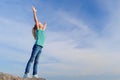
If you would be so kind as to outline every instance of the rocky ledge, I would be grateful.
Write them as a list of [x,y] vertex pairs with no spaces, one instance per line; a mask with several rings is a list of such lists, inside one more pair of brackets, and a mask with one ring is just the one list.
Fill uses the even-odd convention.
[[8,74],[0,72],[0,80],[47,80],[43,78],[28,78],[24,79],[17,76],[15,76]]

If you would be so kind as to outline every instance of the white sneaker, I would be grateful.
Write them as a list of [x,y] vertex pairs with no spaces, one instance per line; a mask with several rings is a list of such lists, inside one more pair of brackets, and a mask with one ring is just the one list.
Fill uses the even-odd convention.
[[24,74],[23,78],[30,78],[30,77],[29,73],[25,74]]
[[38,74],[35,74],[34,76],[33,74],[33,78],[39,78]]

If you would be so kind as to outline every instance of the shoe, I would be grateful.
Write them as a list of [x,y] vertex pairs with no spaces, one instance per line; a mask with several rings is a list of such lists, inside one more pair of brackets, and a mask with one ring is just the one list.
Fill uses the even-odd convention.
[[33,78],[39,78],[38,74],[35,74],[34,76],[33,74]]
[[24,74],[23,78],[30,78],[30,77],[29,73],[25,74]]

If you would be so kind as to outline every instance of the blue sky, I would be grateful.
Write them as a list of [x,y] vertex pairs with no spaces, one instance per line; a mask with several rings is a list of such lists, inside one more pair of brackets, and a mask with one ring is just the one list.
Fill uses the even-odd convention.
[[[119,56],[120,50],[119,51],[120,45],[120,26],[119,28],[120,22],[120,0],[23,0],[25,1],[19,0],[1,0],[0,5],[0,32],[0,59],[0,72],[4,72],[16,75],[21,76],[23,75],[26,64],[30,56],[33,44],[34,44],[34,39],[32,35],[31,30],[34,24],[32,11],[30,6],[34,5],[37,9],[37,13],[38,17],[41,22],[47,21],[48,24],[46,32],[47,36],[44,48],[40,58],[39,69],[39,75],[46,78],[48,80],[120,80],[120,66],[119,62],[120,60]],[[32,73],[32,68],[31,71]]]

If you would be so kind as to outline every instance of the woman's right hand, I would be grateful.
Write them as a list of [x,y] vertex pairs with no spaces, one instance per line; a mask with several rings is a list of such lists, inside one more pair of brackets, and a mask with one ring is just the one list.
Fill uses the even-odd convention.
[[32,8],[33,12],[37,12],[37,11],[33,5]]

